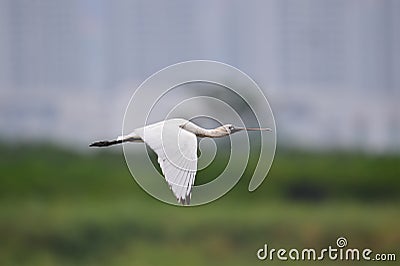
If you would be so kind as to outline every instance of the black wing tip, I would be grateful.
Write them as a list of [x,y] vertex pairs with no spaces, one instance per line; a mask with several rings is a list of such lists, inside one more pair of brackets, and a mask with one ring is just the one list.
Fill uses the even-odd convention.
[[180,203],[184,206],[189,206],[190,204],[191,195],[189,195],[184,198],[179,198],[177,199],[179,203]]

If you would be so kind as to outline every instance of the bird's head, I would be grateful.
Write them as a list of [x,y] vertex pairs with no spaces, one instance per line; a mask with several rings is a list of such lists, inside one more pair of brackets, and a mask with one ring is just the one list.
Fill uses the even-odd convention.
[[228,135],[241,131],[271,131],[271,129],[269,128],[253,128],[239,127],[232,124],[226,124],[222,126],[216,129],[223,132],[224,132]]
[[206,137],[217,138],[227,136],[234,133],[241,131],[271,131],[271,129],[269,128],[251,128],[239,127],[232,124],[226,124],[221,126],[214,129],[205,129],[198,126],[191,122],[186,122],[186,123],[179,125],[179,127],[188,131],[195,134],[196,136],[201,137]]

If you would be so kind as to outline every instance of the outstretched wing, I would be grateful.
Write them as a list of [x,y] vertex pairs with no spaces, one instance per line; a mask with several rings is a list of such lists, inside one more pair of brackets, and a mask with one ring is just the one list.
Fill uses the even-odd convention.
[[172,120],[168,120],[134,130],[134,133],[141,137],[151,148],[158,156],[158,162],[169,186],[179,202],[185,205],[190,203],[192,185],[194,185],[195,177],[197,169],[197,139],[195,135],[179,127],[179,121]]

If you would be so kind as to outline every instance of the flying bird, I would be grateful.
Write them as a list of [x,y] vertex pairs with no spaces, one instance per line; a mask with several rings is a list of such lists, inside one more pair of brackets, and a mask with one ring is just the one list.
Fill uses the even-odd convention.
[[205,129],[185,119],[171,119],[152,124],[136,129],[130,134],[111,140],[97,141],[90,144],[89,147],[105,147],[126,142],[144,142],[157,154],[160,167],[165,178],[170,188],[177,199],[178,202],[184,205],[190,205],[191,191],[194,184],[197,167],[197,137],[202,138],[218,138],[227,136],[240,131],[271,131],[271,128],[252,128],[238,127],[231,124],[227,124],[213,129]]

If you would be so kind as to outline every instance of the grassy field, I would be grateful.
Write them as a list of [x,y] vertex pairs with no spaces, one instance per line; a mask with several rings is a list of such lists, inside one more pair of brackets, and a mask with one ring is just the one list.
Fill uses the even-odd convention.
[[[122,154],[101,152],[82,154],[46,145],[31,145],[26,148],[2,145],[0,151],[1,182],[0,193],[0,265],[251,265],[296,263],[302,265],[316,264],[353,265],[355,262],[326,260],[319,262],[258,261],[256,251],[266,243],[272,248],[311,248],[320,249],[335,245],[337,237],[346,237],[350,248],[370,248],[375,252],[396,254],[399,261],[400,233],[399,222],[400,156],[369,156],[361,154],[335,153],[324,154],[294,151],[278,151],[275,161],[267,181],[252,194],[246,191],[251,165],[246,175],[232,191],[212,204],[190,208],[183,208],[167,205],[156,200],[142,191],[130,176]],[[381,264],[396,265],[395,261]]]

